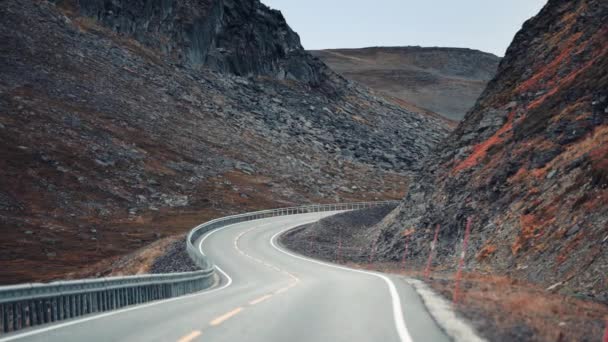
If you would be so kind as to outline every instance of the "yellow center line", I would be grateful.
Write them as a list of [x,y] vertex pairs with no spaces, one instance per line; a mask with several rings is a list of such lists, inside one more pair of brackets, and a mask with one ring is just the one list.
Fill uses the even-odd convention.
[[227,313],[212,320],[210,323],[211,326],[216,326],[220,324],[239,313],[244,309],[241,307],[239,307]]
[[179,339],[177,342],[189,342],[200,336],[202,334],[201,331],[195,330],[189,334]]
[[266,294],[268,295],[265,295],[249,302],[250,305],[255,305],[268,299],[273,296],[270,294]]

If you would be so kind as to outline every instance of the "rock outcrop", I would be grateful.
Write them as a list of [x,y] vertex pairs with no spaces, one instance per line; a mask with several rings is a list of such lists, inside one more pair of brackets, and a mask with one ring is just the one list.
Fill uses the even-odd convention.
[[408,46],[409,47],[374,47],[358,49],[339,49],[310,51],[316,56],[326,63],[334,70],[344,76],[393,97],[404,104],[425,109],[439,114],[451,120],[461,120],[469,109],[470,110],[488,82],[495,74],[500,58],[492,54],[470,49]]
[[474,107],[447,140],[439,144],[416,177],[404,201],[375,228],[373,233],[385,258],[399,260],[404,250],[404,233],[410,234],[412,241],[409,258],[422,264],[428,254],[435,226],[439,224],[438,264],[452,270],[459,254],[466,218],[473,217],[473,227],[466,262],[468,271],[496,272],[544,285],[551,289],[608,302],[608,285],[606,275],[608,264],[608,36],[608,3],[600,0],[550,0],[538,15],[527,21],[514,39],[499,67],[498,72]]
[[132,37],[147,47],[151,48],[187,67],[197,69],[204,67],[241,76],[258,75],[272,76],[281,79],[291,79],[316,84],[321,81],[323,64],[317,61],[303,50],[299,37],[287,24],[279,11],[270,9],[257,0],[232,0],[170,1],[162,0],[140,1],[118,0],[114,1],[98,0],[55,0],[58,6],[74,13],[95,19],[121,36]]
[[278,12],[269,10],[256,0],[181,1],[28,1],[6,0],[0,7],[0,154],[0,226],[0,283],[53,279],[82,268],[80,275],[86,277],[89,264],[130,252],[164,236],[183,233],[196,224],[217,215],[310,202],[326,202],[403,197],[407,173],[417,168],[417,162],[449,131],[443,120],[407,110],[339,76],[305,52]]

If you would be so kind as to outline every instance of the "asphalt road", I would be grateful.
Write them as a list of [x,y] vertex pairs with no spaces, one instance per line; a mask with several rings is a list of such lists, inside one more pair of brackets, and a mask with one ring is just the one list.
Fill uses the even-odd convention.
[[278,217],[236,224],[213,232],[201,238],[198,243],[202,251],[211,258],[217,266],[221,279],[215,288],[198,294],[135,306],[120,310],[26,330],[0,338],[0,342],[11,341],[147,341],[250,341],[254,342],[285,341],[293,342],[306,341],[450,341],[427,312],[414,290],[399,277],[354,270],[305,258],[284,249],[275,242],[279,233],[293,227],[316,220],[331,213],[317,213]]

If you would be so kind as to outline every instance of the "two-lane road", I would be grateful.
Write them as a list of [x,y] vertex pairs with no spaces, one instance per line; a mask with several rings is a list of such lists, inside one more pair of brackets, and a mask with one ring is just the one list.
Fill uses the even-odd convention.
[[282,232],[296,226],[319,219],[333,213],[316,213],[271,218],[241,223],[219,229],[204,236],[197,243],[203,252],[213,260],[221,277],[220,283],[213,289],[189,296],[151,303],[27,330],[0,338],[0,342],[10,341],[181,341],[264,341],[445,341],[449,340],[429,315],[414,290],[400,278],[350,269],[305,258],[284,249],[277,244],[277,236]]

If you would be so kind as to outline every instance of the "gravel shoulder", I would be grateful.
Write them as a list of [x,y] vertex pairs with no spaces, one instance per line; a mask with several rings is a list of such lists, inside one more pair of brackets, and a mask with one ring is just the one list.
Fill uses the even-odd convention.
[[199,270],[199,268],[192,260],[186,251],[186,239],[185,237],[170,244],[165,251],[166,252],[155,260],[150,269],[150,273],[156,274],[161,273],[189,272]]

